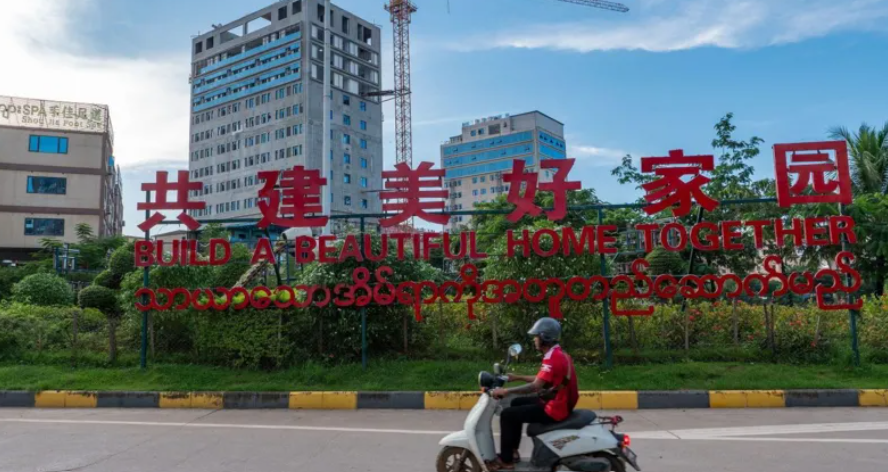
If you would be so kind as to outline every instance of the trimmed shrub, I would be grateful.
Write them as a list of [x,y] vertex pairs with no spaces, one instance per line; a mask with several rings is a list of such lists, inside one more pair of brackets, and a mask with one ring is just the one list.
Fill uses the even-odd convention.
[[68,282],[63,278],[56,275],[44,273],[30,275],[14,285],[12,298],[15,302],[26,304],[41,306],[69,306],[73,304],[74,300],[74,294]]

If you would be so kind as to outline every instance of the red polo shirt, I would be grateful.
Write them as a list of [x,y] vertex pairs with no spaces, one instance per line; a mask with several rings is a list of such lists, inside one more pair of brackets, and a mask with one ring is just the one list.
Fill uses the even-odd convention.
[[564,352],[560,346],[556,345],[545,354],[542,365],[537,377],[553,387],[561,385],[566,375],[570,376],[567,386],[558,391],[556,398],[545,403],[545,412],[556,421],[562,421],[568,418],[576,405],[579,399],[577,378],[571,358]]

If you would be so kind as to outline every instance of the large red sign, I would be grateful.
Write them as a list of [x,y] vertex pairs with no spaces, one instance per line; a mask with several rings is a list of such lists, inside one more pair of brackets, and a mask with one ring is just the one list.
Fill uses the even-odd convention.
[[[140,310],[226,309],[323,306],[354,307],[399,303],[412,306],[417,320],[422,319],[422,307],[427,304],[465,302],[472,318],[476,303],[548,302],[550,315],[561,318],[561,301],[609,301],[614,314],[622,316],[652,315],[653,306],[632,310],[624,309],[619,302],[626,299],[672,298],[707,299],[813,293],[820,308],[828,310],[860,309],[862,302],[829,301],[830,294],[856,292],[861,284],[860,275],[852,268],[853,254],[840,251],[831,267],[816,271],[785,274],[780,256],[766,256],[762,271],[742,278],[734,274],[710,275],[647,275],[648,263],[644,258],[632,262],[630,275],[510,280],[480,280],[476,264],[464,264],[458,281],[424,281],[390,282],[394,271],[385,265],[372,273],[364,267],[354,269],[351,282],[328,287],[314,286],[198,289],[141,289],[136,295],[150,300],[136,305]],[[853,218],[842,216],[797,219],[704,222],[688,227],[679,223],[635,225],[645,253],[657,247],[680,252],[690,247],[703,251],[747,249],[743,234],[750,235],[753,247],[763,249],[771,236],[773,245],[813,246],[840,245],[843,239],[856,244]],[[382,232],[376,253],[369,234],[338,236],[298,236],[293,242],[297,263],[379,262],[391,257],[430,260],[433,250],[442,249],[445,258],[453,260],[483,260],[489,256],[479,248],[474,231],[455,234],[432,232]],[[775,145],[779,205],[851,201],[846,144],[837,142]],[[674,217],[689,215],[694,202],[711,211],[720,204],[705,193],[704,185],[711,180],[703,173],[715,169],[713,155],[691,155],[676,149],[664,157],[642,157],[642,172],[652,172],[660,178],[644,185],[647,214],[671,210]],[[317,216],[327,179],[299,165],[291,170],[258,173],[266,183],[260,191],[261,228],[272,224],[287,227],[325,226],[328,218]],[[433,163],[423,162],[415,170],[402,163],[383,173],[386,191],[379,195],[389,216],[379,223],[390,231],[413,217],[444,225],[450,217],[443,212],[447,191],[441,188],[444,171],[433,169]],[[511,231],[506,232],[506,257],[565,257],[617,253],[616,226],[590,225],[585,227]],[[554,208],[546,213],[555,222],[566,217],[568,191],[581,189],[580,183],[566,180],[574,160],[543,160],[540,168],[556,170],[552,182],[539,183],[537,173],[525,172],[525,160],[517,159],[503,181],[511,184],[507,200],[516,207],[507,219],[516,222],[526,215],[539,216],[545,211],[534,203],[537,190],[554,193]],[[223,265],[231,258],[231,247],[227,239],[210,240],[210,259],[198,258],[196,241],[137,241],[135,247],[135,262],[138,267],[181,265]],[[169,184],[166,172],[159,172],[157,183],[142,188],[159,192],[156,203],[139,205],[140,209],[201,209],[205,203],[188,201],[188,190],[201,188],[180,171],[178,184]],[[269,240],[260,240],[252,261],[276,263]],[[184,213],[179,218],[192,229],[198,224]],[[166,191],[177,191],[178,202],[166,202]],[[147,226],[162,222],[162,216],[142,224]]]

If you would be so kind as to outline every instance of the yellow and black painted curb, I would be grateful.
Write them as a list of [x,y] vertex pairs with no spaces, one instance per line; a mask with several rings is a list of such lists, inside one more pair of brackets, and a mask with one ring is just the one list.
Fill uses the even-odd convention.
[[[75,408],[182,408],[205,409],[308,409],[325,410],[384,409],[469,410],[475,403],[481,392],[356,392],[352,391],[308,392],[170,392],[58,391],[0,391],[0,407]],[[841,407],[888,407],[888,389],[876,390],[775,390],[675,391],[581,391],[578,408],[598,410],[725,408]]]

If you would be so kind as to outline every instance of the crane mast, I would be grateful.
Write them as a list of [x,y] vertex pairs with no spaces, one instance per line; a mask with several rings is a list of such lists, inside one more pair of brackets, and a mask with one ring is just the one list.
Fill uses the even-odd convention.
[[396,135],[396,163],[407,163],[412,169],[412,110],[411,87],[410,44],[410,35],[409,28],[412,14],[417,11],[417,7],[409,0],[391,0],[385,8],[390,12],[393,26],[394,60],[395,75],[394,85]]

